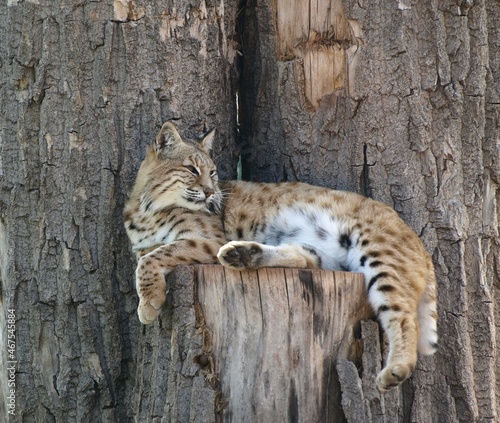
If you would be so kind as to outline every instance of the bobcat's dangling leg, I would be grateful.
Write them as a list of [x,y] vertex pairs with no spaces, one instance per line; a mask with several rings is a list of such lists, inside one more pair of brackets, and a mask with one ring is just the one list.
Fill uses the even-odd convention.
[[186,240],[180,240],[157,248],[140,259],[136,271],[136,287],[139,297],[138,315],[140,320],[143,324],[148,324],[152,322],[157,318],[166,299],[167,289],[165,277],[175,266],[185,264],[216,263],[216,254],[221,245],[220,241],[207,239],[188,239]]
[[[377,386],[382,391],[388,390],[397,386],[409,377],[416,367],[417,359],[418,322],[416,313],[401,313],[390,315],[392,313],[384,312],[380,312],[379,319],[388,338],[389,342],[389,352],[386,360],[386,364],[377,377]],[[385,317],[384,314],[389,314]]]
[[[414,370],[417,362],[417,347],[419,335],[419,328],[417,310],[417,304],[421,294],[417,292],[412,292],[408,289],[409,285],[402,280],[400,275],[383,271],[370,277],[367,282],[368,299],[388,339],[389,349],[385,366],[377,377],[377,386],[382,391],[388,390],[397,386],[409,377]],[[403,297],[401,291],[406,291]]]

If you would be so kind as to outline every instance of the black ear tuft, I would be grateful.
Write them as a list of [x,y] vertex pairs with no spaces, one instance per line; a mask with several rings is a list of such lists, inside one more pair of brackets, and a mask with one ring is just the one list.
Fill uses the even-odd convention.
[[174,148],[178,145],[183,143],[182,139],[179,134],[175,125],[171,122],[165,122],[162,127],[156,138],[155,143],[155,149],[157,153],[165,150]]
[[210,153],[212,149],[215,132],[216,128],[214,128],[206,134],[202,140],[201,143],[202,148],[208,153]]

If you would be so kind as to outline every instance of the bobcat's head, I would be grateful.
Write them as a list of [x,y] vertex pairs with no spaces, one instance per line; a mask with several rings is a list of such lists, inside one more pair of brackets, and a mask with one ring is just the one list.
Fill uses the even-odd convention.
[[217,170],[209,154],[211,149],[215,129],[206,135],[202,141],[196,144],[184,142],[181,138],[174,124],[170,122],[165,122],[162,127],[154,143],[150,146],[146,157],[141,165],[134,190],[136,195],[140,196],[140,206],[143,212],[152,212],[172,206],[178,206],[194,210],[201,210],[212,213],[219,213],[221,208],[222,195],[218,185],[218,179]]

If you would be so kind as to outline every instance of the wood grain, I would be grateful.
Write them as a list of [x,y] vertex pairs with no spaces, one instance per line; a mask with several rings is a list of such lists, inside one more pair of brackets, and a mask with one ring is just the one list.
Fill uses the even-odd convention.
[[334,0],[305,1],[301,0],[278,0],[276,25],[278,34],[277,41],[278,59],[283,60],[299,59],[303,65],[304,91],[305,98],[311,110],[317,110],[321,99],[326,96],[346,87],[346,81],[354,77],[356,62],[354,58],[362,41],[362,34],[359,24],[355,21],[346,18],[342,1]]
[[339,388],[335,367],[337,358],[349,358],[349,348],[354,342],[354,332],[365,308],[363,276],[359,274],[314,270],[264,268],[256,271],[236,272],[217,266],[200,266],[198,270],[198,296],[206,324],[210,331],[216,373],[220,379],[221,393],[227,404],[222,413],[223,421],[253,422],[262,421],[293,421],[302,422],[321,421],[328,415],[328,421],[336,421],[335,416],[340,416]]

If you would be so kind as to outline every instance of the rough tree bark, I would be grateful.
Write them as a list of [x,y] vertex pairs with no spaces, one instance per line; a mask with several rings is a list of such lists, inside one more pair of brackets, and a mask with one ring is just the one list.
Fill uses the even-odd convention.
[[[11,421],[36,422],[132,422],[144,410],[144,419],[174,421],[177,416],[164,396],[185,395],[185,401],[211,394],[202,379],[166,392],[169,370],[161,359],[170,341],[159,324],[144,330],[135,317],[137,301],[132,279],[134,263],[121,222],[123,203],[145,149],[164,120],[175,118],[190,136],[216,125],[219,130],[215,153],[223,177],[235,176],[236,115],[235,98],[238,92],[243,173],[246,178],[271,181],[298,180],[360,192],[391,204],[420,235],[433,256],[438,277],[441,349],[433,359],[421,359],[413,377],[400,390],[384,396],[372,391],[371,375],[377,373],[373,356],[378,353],[376,328],[364,325],[365,356],[362,380],[348,360],[336,365],[343,390],[344,415],[348,421],[487,422],[499,419],[500,395],[499,313],[500,290],[499,187],[500,181],[500,3],[490,0],[476,2],[423,0],[367,1],[248,0],[240,3],[208,0],[36,1],[7,0],[0,7],[0,325],[2,381],[7,379],[7,309],[16,311],[16,414]],[[243,53],[240,80],[237,84],[237,48]],[[0,403],[0,415],[6,416],[8,400]],[[0,390],[7,399],[9,387],[2,382]]]
[[[500,3],[493,1],[468,2],[454,1],[344,1],[345,10],[337,0],[277,2],[249,0],[245,9],[241,98],[244,111],[242,121],[244,174],[247,178],[266,180],[299,180],[361,192],[392,205],[422,238],[434,259],[438,280],[441,348],[435,359],[422,359],[412,379],[403,386],[399,399],[403,412],[398,421],[453,422],[494,421],[499,418],[500,396],[499,308],[500,280],[499,196],[500,168],[499,104],[500,100]],[[316,69],[338,62],[334,70],[335,84],[325,82]],[[298,23],[296,15],[309,15]]]
[[[234,2],[148,1],[10,1],[0,4],[0,240],[2,341],[6,335],[6,309],[16,310],[16,414],[11,421],[36,422],[126,422],[134,419],[130,404],[136,376],[137,343],[142,330],[135,313],[137,302],[133,280],[134,260],[122,225],[123,202],[148,144],[153,140],[163,121],[175,118],[186,133],[193,135],[218,125],[218,142],[215,150],[223,178],[232,177],[235,167],[234,125],[236,109],[234,99],[235,63],[234,24],[237,11]],[[5,365],[9,358],[2,342],[1,361],[1,397],[8,393]],[[5,400],[0,401],[0,421],[5,421]]]

